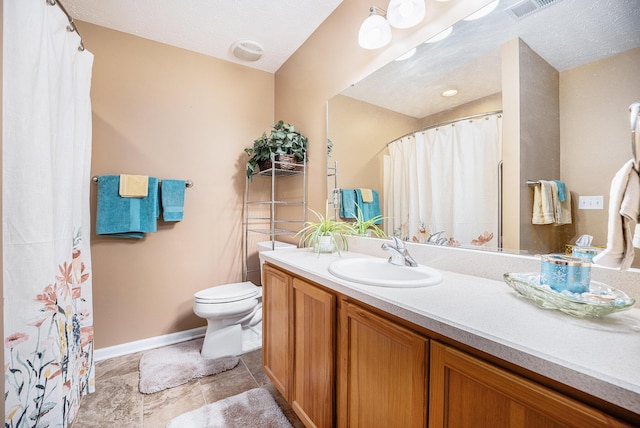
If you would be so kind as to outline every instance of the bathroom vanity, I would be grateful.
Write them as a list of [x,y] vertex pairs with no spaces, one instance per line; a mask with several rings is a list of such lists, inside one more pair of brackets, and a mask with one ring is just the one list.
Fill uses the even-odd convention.
[[307,249],[262,252],[263,270],[263,369],[307,427],[454,427],[465,426],[518,427],[565,426],[586,427],[640,426],[640,310],[636,308],[595,320],[574,318],[560,312],[543,310],[521,298],[502,282],[443,270],[444,280],[441,284],[420,288],[394,288],[369,286],[339,279],[328,272],[329,263],[342,258],[371,256],[349,252],[317,255]]

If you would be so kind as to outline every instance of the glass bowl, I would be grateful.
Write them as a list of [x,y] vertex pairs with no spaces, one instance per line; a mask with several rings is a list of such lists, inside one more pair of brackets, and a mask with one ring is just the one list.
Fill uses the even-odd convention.
[[635,300],[622,291],[596,281],[590,281],[589,291],[584,293],[558,292],[554,290],[548,285],[540,283],[540,273],[504,273],[504,279],[507,284],[521,295],[534,301],[536,305],[542,308],[558,310],[576,317],[589,317],[593,318],[600,317],[616,312],[630,309],[634,305]]

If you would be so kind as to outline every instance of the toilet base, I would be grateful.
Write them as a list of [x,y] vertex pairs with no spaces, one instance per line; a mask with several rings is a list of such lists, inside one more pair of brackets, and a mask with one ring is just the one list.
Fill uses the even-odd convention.
[[214,326],[207,329],[201,352],[202,357],[208,359],[214,359],[229,355],[238,355],[258,349],[262,346],[262,322],[252,326],[243,327],[239,324],[235,324],[221,329]]

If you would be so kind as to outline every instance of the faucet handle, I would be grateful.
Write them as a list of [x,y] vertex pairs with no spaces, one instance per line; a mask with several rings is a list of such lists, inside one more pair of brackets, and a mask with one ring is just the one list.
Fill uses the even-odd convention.
[[397,249],[401,251],[405,249],[405,246],[404,241],[399,238],[395,236],[391,236],[392,240],[393,240],[395,245]]

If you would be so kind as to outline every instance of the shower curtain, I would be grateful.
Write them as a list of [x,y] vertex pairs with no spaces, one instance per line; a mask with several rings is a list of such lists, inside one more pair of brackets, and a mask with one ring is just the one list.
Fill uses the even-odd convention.
[[91,141],[91,109],[89,95],[93,55],[87,51],[79,51],[80,39],[76,33],[67,30],[68,20],[59,7],[46,0],[11,0],[3,3],[3,214],[4,357],[5,361],[5,427],[68,427],[77,411],[81,395],[94,391],[94,379],[89,200]]
[[390,219],[387,233],[416,242],[426,242],[430,236],[440,232],[440,244],[459,246],[479,246],[496,248],[498,243],[499,189],[498,167],[501,160],[502,133],[501,128],[501,115],[493,114],[478,119],[457,121],[451,124],[425,130],[402,138],[389,144],[390,155],[385,168],[385,213]]

